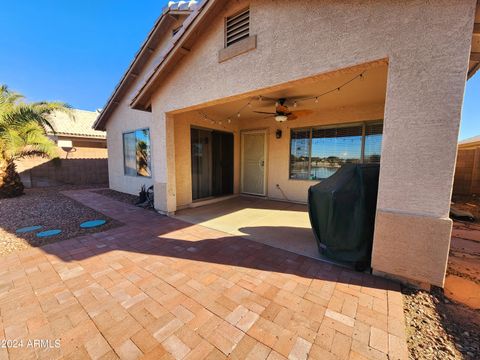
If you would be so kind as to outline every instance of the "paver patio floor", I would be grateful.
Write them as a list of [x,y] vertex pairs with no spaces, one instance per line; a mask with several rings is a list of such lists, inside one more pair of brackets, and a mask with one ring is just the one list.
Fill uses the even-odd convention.
[[[189,359],[215,358],[250,359],[364,359],[407,359],[403,305],[398,285],[380,278],[342,268],[197,225],[193,225],[128,205],[86,190],[65,192],[69,196],[126,224],[107,231],[13,254],[0,259],[0,339],[24,341],[18,348],[0,348],[0,359],[56,358]],[[60,339],[59,349],[52,341],[50,349],[27,342],[34,339]]]

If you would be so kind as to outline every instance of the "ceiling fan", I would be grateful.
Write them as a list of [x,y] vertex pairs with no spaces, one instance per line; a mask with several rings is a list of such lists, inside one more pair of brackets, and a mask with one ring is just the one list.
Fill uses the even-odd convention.
[[266,117],[274,117],[277,122],[283,122],[289,120],[295,120],[300,116],[305,115],[311,112],[307,110],[295,111],[289,111],[289,108],[284,103],[288,100],[285,98],[281,98],[276,101],[276,105],[275,112],[271,112],[255,111],[253,112],[260,114],[265,114],[270,115]]

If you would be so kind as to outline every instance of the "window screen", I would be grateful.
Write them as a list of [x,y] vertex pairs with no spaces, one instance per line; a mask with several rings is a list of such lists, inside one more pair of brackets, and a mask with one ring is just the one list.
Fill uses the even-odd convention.
[[124,162],[124,175],[150,177],[151,175],[151,159],[150,144],[149,129],[142,129],[132,132],[123,134]]
[[378,123],[373,124],[368,124],[356,125],[333,128],[324,128],[292,129],[291,134],[290,175],[290,179],[302,179],[319,180],[327,178],[332,175],[343,165],[347,163],[379,163],[380,161],[382,134],[383,125]]
[[247,9],[231,17],[227,17],[226,22],[226,42],[225,46],[227,47],[245,38],[249,37],[249,9]]

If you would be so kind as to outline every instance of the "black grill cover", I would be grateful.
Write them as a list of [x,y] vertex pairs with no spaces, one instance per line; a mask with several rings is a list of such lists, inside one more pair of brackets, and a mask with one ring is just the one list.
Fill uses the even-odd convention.
[[309,214],[312,228],[320,250],[326,256],[336,260],[358,263],[369,264],[371,259],[379,174],[379,164],[345,164],[336,173],[320,183],[309,188],[308,195]]

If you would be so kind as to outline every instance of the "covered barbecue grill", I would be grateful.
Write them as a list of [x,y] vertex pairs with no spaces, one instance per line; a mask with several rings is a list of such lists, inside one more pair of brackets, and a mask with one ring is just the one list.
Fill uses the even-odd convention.
[[375,219],[379,172],[379,164],[345,164],[336,173],[320,183],[309,188],[308,195],[309,214],[312,228],[320,250],[324,255],[335,260],[350,262],[361,269],[370,265]]

